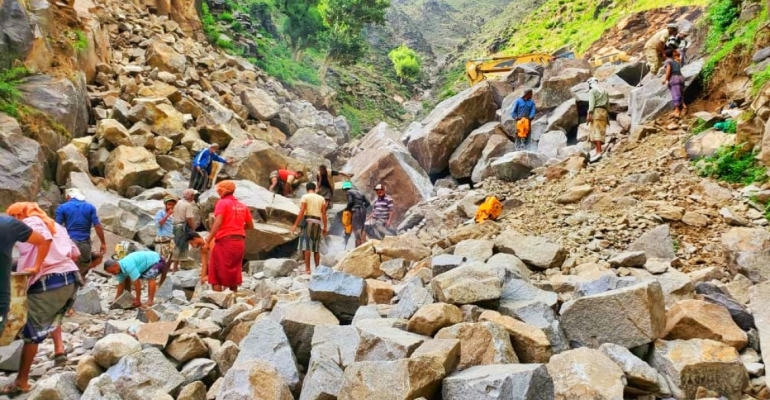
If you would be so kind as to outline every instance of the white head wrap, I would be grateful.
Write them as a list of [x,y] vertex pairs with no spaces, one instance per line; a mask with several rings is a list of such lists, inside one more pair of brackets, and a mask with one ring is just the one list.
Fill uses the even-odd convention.
[[85,201],[86,199],[85,195],[84,195],[80,189],[75,188],[71,188],[66,190],[66,195],[71,198],[81,201]]

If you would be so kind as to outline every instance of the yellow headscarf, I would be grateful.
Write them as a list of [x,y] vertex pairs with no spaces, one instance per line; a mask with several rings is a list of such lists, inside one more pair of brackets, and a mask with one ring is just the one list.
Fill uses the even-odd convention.
[[41,218],[47,226],[52,235],[56,234],[55,221],[49,217],[45,211],[43,211],[37,203],[29,202],[18,202],[9,206],[6,211],[7,214],[12,217],[22,219],[35,216]]
[[236,186],[234,182],[230,180],[226,180],[221,182],[216,185],[216,191],[220,197],[224,197],[229,194],[233,194],[236,190]]

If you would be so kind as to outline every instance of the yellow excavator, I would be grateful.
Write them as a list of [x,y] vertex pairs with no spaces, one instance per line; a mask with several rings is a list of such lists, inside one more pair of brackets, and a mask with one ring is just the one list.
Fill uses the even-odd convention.
[[[513,56],[496,56],[485,58],[472,59],[466,62],[466,76],[471,86],[488,79],[497,77],[501,77],[512,70],[515,65],[527,63],[534,63],[546,66],[555,60],[563,58],[570,59],[575,59],[575,53],[568,50],[562,49],[552,54],[536,53]],[[607,54],[599,56],[595,56],[588,60],[589,64],[595,68],[608,63],[625,62],[629,61],[629,57],[626,52],[614,51]]]

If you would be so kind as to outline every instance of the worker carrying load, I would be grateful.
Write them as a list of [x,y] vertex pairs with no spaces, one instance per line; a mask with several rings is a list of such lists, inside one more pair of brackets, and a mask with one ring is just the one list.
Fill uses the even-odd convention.
[[516,120],[516,131],[515,144],[517,149],[521,149],[526,148],[526,144],[531,130],[531,120],[535,118],[536,110],[535,104],[532,99],[533,93],[531,89],[527,89],[522,97],[521,97],[515,101],[510,117]]
[[479,208],[476,213],[475,218],[475,223],[481,223],[487,220],[495,220],[501,215],[503,207],[501,202],[494,196],[489,196],[485,201]]

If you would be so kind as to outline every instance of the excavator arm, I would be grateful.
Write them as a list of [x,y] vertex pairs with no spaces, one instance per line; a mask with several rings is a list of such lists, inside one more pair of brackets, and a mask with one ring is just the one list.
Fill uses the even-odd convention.
[[511,71],[516,64],[531,63],[536,63],[544,65],[548,65],[554,57],[548,54],[535,53],[526,55],[514,56],[503,56],[473,59],[466,62],[466,76],[471,86],[484,80],[490,75],[504,73]]

